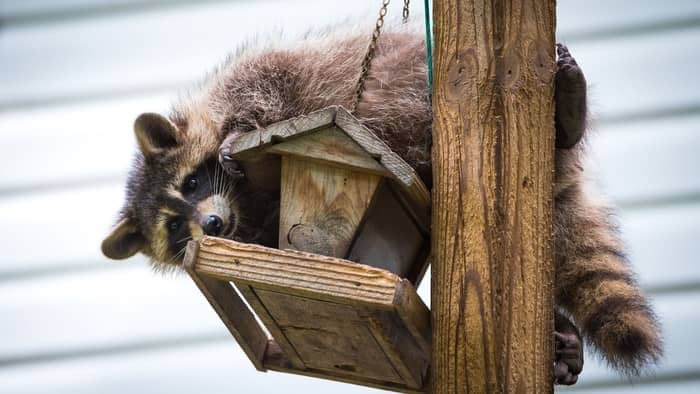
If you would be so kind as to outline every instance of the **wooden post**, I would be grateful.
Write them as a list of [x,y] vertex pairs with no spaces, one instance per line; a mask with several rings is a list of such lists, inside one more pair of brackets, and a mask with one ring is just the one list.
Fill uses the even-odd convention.
[[553,100],[555,0],[500,1],[494,0],[434,0],[435,59],[433,172],[434,176],[432,299],[433,328],[432,393],[457,393],[514,392],[540,393],[552,391],[553,322],[552,197],[554,141],[554,113]]

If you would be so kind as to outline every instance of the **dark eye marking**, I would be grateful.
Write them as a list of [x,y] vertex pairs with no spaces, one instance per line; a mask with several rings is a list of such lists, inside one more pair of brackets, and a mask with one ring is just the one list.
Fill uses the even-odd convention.
[[199,181],[195,173],[185,178],[182,187],[183,192],[187,193],[191,193],[195,191],[199,185]]
[[166,225],[170,234],[177,232],[180,228],[181,227],[183,222],[183,218],[178,216],[179,217],[174,217],[168,220]]

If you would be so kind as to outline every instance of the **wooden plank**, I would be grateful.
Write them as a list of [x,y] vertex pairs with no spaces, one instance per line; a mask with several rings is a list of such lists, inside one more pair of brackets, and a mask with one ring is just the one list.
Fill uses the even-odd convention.
[[393,178],[402,186],[402,192],[408,195],[413,206],[422,215],[428,215],[423,212],[429,211],[430,203],[430,194],[427,188],[419,178],[416,172],[402,159],[395,153],[380,139],[360,123],[348,112],[343,107],[338,107],[335,121],[338,126],[367,152],[378,161],[391,173]]
[[199,258],[194,267],[195,271],[200,274],[248,284],[262,289],[289,288],[302,297],[311,293],[317,298],[341,303],[371,305],[389,308],[393,307],[395,287],[400,278],[384,270],[332,257],[291,250],[282,250],[211,237],[204,237],[200,242]]
[[432,393],[528,392],[535,393],[553,392],[552,368],[553,356],[553,244],[552,240],[554,140],[554,52],[555,0],[543,0],[524,2],[434,0],[435,62],[433,105],[434,110],[433,155],[434,194],[432,237],[432,298],[433,334]]
[[[414,338],[415,333],[424,336],[423,329],[429,326],[429,312],[420,302],[411,284],[386,271],[330,257],[303,252],[273,249],[205,236],[200,242],[200,249],[193,269],[199,274],[234,281],[273,336],[275,345],[269,344],[264,363],[266,368],[294,373],[299,373],[392,389],[413,390],[422,389],[429,359],[429,347],[425,338]],[[399,313],[395,302],[411,303]],[[420,317],[428,321],[416,322]],[[413,295],[403,295],[411,290]],[[421,304],[422,312],[416,309]]]
[[[320,128],[336,125],[371,157],[379,163],[390,174],[390,178],[396,182],[398,191],[405,195],[409,206],[424,227],[428,227],[430,206],[430,193],[420,179],[415,171],[380,139],[343,108],[338,106],[332,106],[325,109],[303,116],[274,124],[265,129],[243,135],[230,142],[227,149],[235,159],[244,161],[253,160],[261,155],[261,150],[273,149],[272,144],[290,141]],[[302,146],[304,141],[298,141]]]
[[410,282],[406,280],[402,280],[397,286],[395,303],[397,312],[419,346],[425,354],[431,354],[432,348],[432,331],[430,314],[429,310],[418,295],[416,290]]
[[335,126],[327,129],[314,132],[307,135],[303,138],[294,138],[282,143],[275,144],[266,149],[267,153],[273,154],[294,156],[308,161],[312,161],[320,164],[336,166],[362,172],[367,172],[386,177],[389,173],[371,157],[356,143]]
[[335,124],[336,107],[329,107],[324,109],[317,111],[291,119],[275,123],[263,129],[240,135],[230,142],[227,147],[228,151],[235,159],[244,161],[253,159],[260,154],[260,150],[265,150],[275,143],[280,143],[293,138],[297,138],[324,128],[331,127]]
[[324,165],[284,155],[282,162],[280,205],[279,248],[300,250],[335,257],[345,257],[359,225],[363,219],[373,197],[380,179],[378,175]]
[[283,352],[285,356],[285,360],[289,362],[294,369],[306,369],[305,365],[294,346],[289,341],[277,323],[274,317],[269,312],[258,295],[256,290],[244,283],[237,283],[236,285],[241,293],[246,299],[257,315],[271,334],[274,342]]
[[381,184],[367,212],[365,220],[357,231],[357,235],[350,249],[347,259],[385,269],[403,278],[408,277],[411,281],[415,281],[416,277],[409,277],[413,273],[413,265],[424,266],[425,259],[421,262],[419,254],[426,241],[423,235],[391,191],[386,183]]
[[430,353],[423,352],[417,342],[397,313],[385,311],[367,311],[369,326],[373,333],[376,341],[382,348],[384,353],[408,387],[415,389],[423,389],[430,362]]
[[301,369],[310,369],[329,372],[333,374],[340,374],[361,379],[367,378],[380,381],[384,380],[399,383],[403,381],[392,367],[384,352],[377,344],[372,332],[368,329],[366,320],[357,314],[356,307],[287,294],[281,292],[258,289],[256,293],[270,315],[274,317],[276,323],[284,336],[294,348],[306,367]]
[[256,368],[260,371],[265,371],[263,360],[268,341],[267,336],[258,324],[252,313],[231,286],[229,282],[212,279],[198,274],[192,269],[197,257],[199,244],[191,241],[187,246],[184,261],[184,266],[190,276],[242,349]]

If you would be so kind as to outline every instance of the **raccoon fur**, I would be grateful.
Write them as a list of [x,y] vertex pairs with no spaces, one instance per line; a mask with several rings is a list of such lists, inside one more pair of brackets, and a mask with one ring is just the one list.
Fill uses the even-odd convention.
[[[240,49],[188,94],[180,98],[167,116],[144,113],[134,123],[139,148],[126,187],[126,200],[117,224],[101,245],[105,256],[121,260],[140,252],[149,256],[155,268],[165,270],[180,264],[186,241],[207,234],[276,247],[278,214],[275,207],[280,197],[272,192],[255,190],[233,163],[220,163],[219,150],[223,140],[332,105],[351,106],[360,67],[368,42],[368,32],[327,32],[311,35],[290,46],[258,45]],[[594,202],[583,188],[582,143],[577,143],[585,127],[585,80],[572,57],[561,46],[556,80],[557,134],[554,231],[556,275],[557,330],[565,326],[578,337],[578,327],[586,338],[614,368],[633,374],[662,357],[662,343],[657,320],[629,265],[609,208]],[[431,104],[426,81],[425,41],[418,29],[395,28],[382,32],[356,116],[416,170],[427,185],[431,186]],[[574,383],[582,365],[569,365],[571,376],[559,383]]]

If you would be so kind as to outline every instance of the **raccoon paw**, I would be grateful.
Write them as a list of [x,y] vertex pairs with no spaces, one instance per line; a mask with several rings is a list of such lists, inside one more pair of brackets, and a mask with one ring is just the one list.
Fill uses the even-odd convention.
[[583,73],[576,61],[571,55],[567,47],[561,44],[557,44],[557,70],[555,76],[555,113],[556,135],[556,147],[563,149],[571,148],[581,140],[586,126],[587,109],[586,104],[586,81]]
[[583,366],[583,347],[581,339],[577,332],[561,332],[555,331],[554,335],[555,339],[555,359],[553,369],[553,379],[555,384],[564,385],[572,385],[576,383]]
[[245,178],[245,173],[242,166],[238,161],[234,160],[230,153],[226,150],[228,149],[222,148],[219,153],[219,162],[222,167],[227,174],[234,179],[241,179]]

